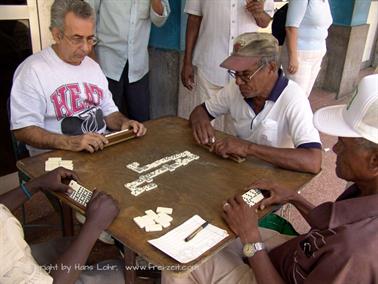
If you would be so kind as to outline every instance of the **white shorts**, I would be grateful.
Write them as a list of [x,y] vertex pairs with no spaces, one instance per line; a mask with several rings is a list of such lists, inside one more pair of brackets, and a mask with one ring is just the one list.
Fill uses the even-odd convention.
[[291,74],[287,71],[289,59],[288,57],[287,46],[283,45],[281,49],[281,53],[280,60],[286,77],[294,81],[303,88],[308,98],[310,94],[321,67],[322,60],[327,50],[316,51],[298,50],[298,60],[299,64],[297,72],[295,74]]

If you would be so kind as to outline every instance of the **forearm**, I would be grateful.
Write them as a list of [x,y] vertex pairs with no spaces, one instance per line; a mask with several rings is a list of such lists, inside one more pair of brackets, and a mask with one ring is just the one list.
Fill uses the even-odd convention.
[[[260,284],[269,284],[284,283],[284,282],[280,275],[273,265],[266,250],[258,251],[253,257],[248,258],[248,262],[253,271],[257,281],[256,282]],[[255,229],[247,231],[246,233],[239,236],[241,241],[243,245],[247,243],[251,243],[262,242],[260,234],[256,226]]]
[[13,130],[16,139],[24,143],[39,149],[56,149],[69,150],[71,149],[69,141],[69,136],[58,134],[53,133],[36,126],[29,126],[21,129]]
[[184,60],[184,64],[192,64],[193,51],[196,44],[202,19],[202,17],[193,15],[189,15],[188,18],[186,33],[186,40],[185,49]]
[[162,2],[162,0],[152,0],[151,3],[152,8],[155,12],[156,13],[161,16],[162,14],[163,16],[164,8]]
[[271,20],[271,18],[265,11],[261,13],[258,13],[260,14],[254,16],[255,20],[257,25],[262,28],[266,28],[269,24]]
[[[12,211],[16,209],[20,206],[26,201],[28,200],[28,198],[20,187],[18,187],[0,196],[0,203],[4,204],[10,211]],[[32,195],[39,191],[39,190],[38,186],[32,181],[30,181],[25,184],[25,186],[27,189],[31,194]]]
[[114,112],[106,117],[105,118],[106,123],[108,128],[112,130],[117,130],[115,131],[121,130],[122,124],[129,121],[129,119],[125,117],[122,113],[118,112]]
[[295,148],[297,149],[279,148],[273,147],[251,143],[249,143],[247,151],[247,155],[250,155],[285,169],[307,172],[315,174],[319,172],[321,167],[321,149],[315,149]]
[[315,206],[300,195],[299,194],[295,194],[288,202],[295,206],[303,217],[309,224],[308,215],[309,213]]
[[291,58],[297,56],[297,40],[298,28],[294,27],[286,27],[285,32],[286,30],[286,42],[289,58]]
[[209,122],[213,119],[211,118],[210,118],[207,112],[202,105],[198,105],[192,112],[190,115],[189,120],[190,125],[192,126],[195,124],[200,122],[201,121],[207,121]]
[[[77,278],[78,278],[81,271],[75,267],[84,265],[100,233],[101,232],[86,223],[85,223],[81,230],[79,235],[73,242],[68,249],[57,261],[57,270],[54,270],[51,274],[54,280],[54,283],[74,283]],[[72,268],[69,270],[62,270],[61,267],[65,267]]]

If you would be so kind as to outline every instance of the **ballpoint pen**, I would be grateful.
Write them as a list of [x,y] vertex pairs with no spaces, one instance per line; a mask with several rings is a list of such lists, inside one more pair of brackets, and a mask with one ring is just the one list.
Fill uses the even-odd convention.
[[209,223],[207,220],[206,222],[201,225],[196,229],[189,235],[184,239],[185,241],[186,242],[187,242],[194,238],[200,231],[206,227]]

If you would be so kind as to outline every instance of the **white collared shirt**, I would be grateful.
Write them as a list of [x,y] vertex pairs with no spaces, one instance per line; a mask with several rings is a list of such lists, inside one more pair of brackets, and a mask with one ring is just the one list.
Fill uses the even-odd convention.
[[164,7],[163,15],[158,15],[152,8],[150,0],[85,0],[95,8],[97,18],[96,23],[96,34],[100,41],[96,46],[95,51],[100,65],[107,78],[119,81],[127,61],[129,65],[129,70],[128,74],[129,82],[134,82],[139,80],[147,73],[149,68],[148,51],[148,45],[151,26],[151,22],[159,27],[163,25],[167,19],[170,13],[170,8],[168,0],[161,0]]
[[310,104],[302,89],[293,81],[289,80],[288,84],[275,102],[270,100],[266,100],[264,108],[256,115],[253,110],[245,100],[234,80],[222,89],[217,95],[213,96],[205,102],[206,109],[213,118],[230,112],[235,128],[236,134],[239,138],[261,145],[282,148],[294,148],[306,144],[320,144],[320,138],[319,133],[313,125],[313,115]]
[[[229,80],[227,70],[219,66],[233,50],[233,41],[239,35],[246,32],[256,32],[259,28],[256,23],[254,18],[245,8],[245,0],[186,0],[185,13],[199,16],[203,16],[200,29],[193,56],[193,64],[199,68],[207,80],[213,84],[219,86],[225,86]],[[265,0],[264,7],[265,12],[272,16],[274,12],[274,0]]]

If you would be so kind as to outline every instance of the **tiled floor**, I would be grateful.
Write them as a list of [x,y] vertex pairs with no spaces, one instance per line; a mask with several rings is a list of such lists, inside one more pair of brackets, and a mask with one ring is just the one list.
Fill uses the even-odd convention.
[[[302,191],[303,195],[315,204],[319,204],[325,201],[333,201],[345,188],[346,183],[335,176],[334,170],[336,157],[332,150],[332,146],[336,143],[336,138],[321,134],[324,150],[323,155],[322,172],[309,183]],[[25,227],[25,234],[26,240],[30,243],[36,243],[59,237],[62,235],[59,227],[60,221],[58,214],[52,208],[46,198],[41,192],[34,196],[32,200],[25,203],[28,224],[53,224],[53,227]],[[335,94],[321,90],[316,89],[311,93],[310,100],[311,104],[314,111],[323,106],[329,105],[346,103],[350,98],[341,98],[335,101]],[[103,259],[120,257],[114,246],[106,245],[98,241],[90,257],[89,262],[93,263]],[[304,233],[308,228],[306,222],[293,207],[290,207],[284,214],[299,232]],[[16,186],[18,181],[16,173],[5,177],[0,177],[0,193]],[[361,76],[372,73],[373,69],[367,69],[361,72]],[[21,220],[21,208],[14,213]],[[152,283],[148,280],[138,279],[139,283]],[[75,228],[79,229],[78,223]]]

